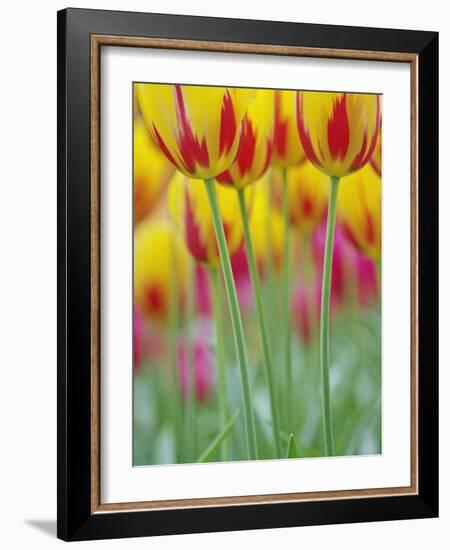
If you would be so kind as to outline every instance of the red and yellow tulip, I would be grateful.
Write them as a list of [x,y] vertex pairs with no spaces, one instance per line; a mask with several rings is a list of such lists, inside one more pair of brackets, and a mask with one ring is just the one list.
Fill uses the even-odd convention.
[[272,164],[285,168],[291,166],[301,164],[306,158],[299,136],[296,124],[296,96],[294,91],[282,90],[276,90],[274,95],[275,105],[274,148],[272,159]]
[[[219,253],[207,196],[203,181],[189,179],[177,172],[169,183],[168,196],[169,209],[174,220],[183,235],[187,248],[196,261],[211,267],[217,267],[220,263]],[[230,256],[236,252],[242,241],[242,224],[240,220],[237,196],[234,190],[215,183],[219,207]]]
[[134,219],[135,223],[140,221],[153,210],[174,172],[174,167],[160,151],[151,138],[149,132],[140,116],[135,118],[134,127]]
[[140,107],[145,120],[161,150],[180,172],[191,178],[202,179],[214,177],[228,169],[236,157],[239,144],[241,122],[256,92],[250,89],[198,86],[155,84],[137,84],[136,88]]
[[230,167],[216,178],[218,182],[237,188],[243,188],[260,178],[268,168],[272,157],[274,124],[274,92],[270,90],[259,90],[249,107],[242,121],[240,143],[236,159]]
[[292,167],[287,171],[287,187],[290,223],[304,233],[309,234],[315,229],[322,219],[326,209],[327,203],[327,196],[329,181],[327,176],[320,171],[309,161],[305,161],[304,163],[298,166]]
[[313,164],[327,175],[340,178],[350,174],[362,168],[371,158],[375,149],[380,126],[381,108],[381,101],[380,96],[373,94],[366,94],[319,92],[299,92],[297,94],[297,122],[299,135],[306,155]]
[[381,217],[381,179],[375,172],[369,164],[362,170],[343,179],[338,200],[338,214],[352,243],[363,253],[371,259],[379,260],[381,256],[381,242],[382,238]]
[[147,318],[157,322],[165,322],[170,315],[171,293],[171,282],[176,285],[178,297],[181,305],[185,293],[187,270],[187,252],[173,224],[168,219],[160,219],[148,218],[136,227],[134,235],[134,296],[135,302]]

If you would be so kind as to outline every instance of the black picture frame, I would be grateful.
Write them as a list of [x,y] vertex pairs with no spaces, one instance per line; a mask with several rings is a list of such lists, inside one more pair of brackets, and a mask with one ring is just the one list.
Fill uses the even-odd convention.
[[[438,77],[438,33],[430,32],[184,16],[77,9],[58,11],[58,372],[58,510],[57,537],[66,540],[79,540],[281,527],[436,517],[438,513]],[[93,34],[288,46],[359,51],[400,52],[417,55],[418,98],[417,109],[418,143],[418,364],[418,492],[414,495],[388,497],[327,500],[156,510],[91,513],[91,353],[91,224],[91,164],[90,132],[91,128],[91,38]]]

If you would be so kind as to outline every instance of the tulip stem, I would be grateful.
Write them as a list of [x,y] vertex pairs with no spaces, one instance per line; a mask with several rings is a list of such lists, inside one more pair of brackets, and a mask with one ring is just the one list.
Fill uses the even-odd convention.
[[338,191],[339,185],[339,178],[332,175],[331,180],[327,220],[325,247],[324,253],[321,304],[320,327],[320,365],[322,392],[322,403],[323,425],[325,451],[328,456],[334,456],[334,442],[332,412],[330,393],[329,368],[330,364],[329,329],[332,265]]
[[284,233],[282,276],[282,304],[281,302],[285,354],[286,390],[286,426],[289,432],[291,430],[290,424],[292,421],[292,373],[291,340],[291,323],[289,306],[290,284],[290,231],[287,174],[287,168],[282,168],[282,210]]
[[257,459],[257,446],[255,422],[249,377],[247,355],[244,338],[242,322],[229,254],[223,226],[219,209],[214,179],[210,178],[204,180],[209,202],[221,263],[232,324],[234,338],[240,373],[241,383],[241,387],[244,409],[244,421],[246,438],[247,454],[247,459]]
[[273,378],[272,357],[272,353],[263,304],[259,274],[257,268],[253,246],[248,220],[245,201],[244,189],[240,187],[237,191],[244,234],[244,240],[248,264],[250,272],[255,299],[259,329],[263,352],[263,363],[268,384],[272,422],[273,434],[277,458],[281,458],[281,448],[279,438],[279,426],[275,390]]
[[[223,337],[223,322],[222,301],[218,268],[211,268],[209,271],[210,285],[212,293],[213,311],[215,326],[215,338],[216,344],[215,349],[215,353],[218,370],[218,400],[220,420],[220,431],[224,431],[228,417],[227,394],[227,388],[225,366],[225,357]],[[220,448],[220,458],[222,462],[228,459],[228,443],[226,437],[221,441]]]

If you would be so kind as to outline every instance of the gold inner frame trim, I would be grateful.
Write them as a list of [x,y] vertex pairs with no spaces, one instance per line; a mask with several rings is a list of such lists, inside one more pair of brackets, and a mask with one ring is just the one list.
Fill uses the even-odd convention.
[[[101,35],[91,35],[91,89],[90,93],[91,119],[90,139],[91,163],[90,174],[91,182],[91,513],[119,512],[123,511],[210,507],[325,500],[353,499],[411,495],[418,495],[418,252],[418,56],[414,54],[393,52],[350,50],[222,42]],[[214,52],[222,52],[288,56],[400,62],[410,64],[411,90],[411,192],[410,196],[411,252],[411,386],[410,391],[411,413],[411,448],[410,453],[411,485],[403,487],[374,488],[346,490],[221,497],[133,502],[101,503],[100,496],[100,303],[100,96],[100,51],[102,46],[153,48]]]

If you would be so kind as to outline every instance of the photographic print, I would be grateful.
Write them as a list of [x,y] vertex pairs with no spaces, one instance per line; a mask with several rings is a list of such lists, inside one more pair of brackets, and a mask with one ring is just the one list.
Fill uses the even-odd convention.
[[133,83],[134,252],[133,377],[133,465],[149,465],[375,454],[381,453],[381,130],[382,96],[375,94],[138,83]]

